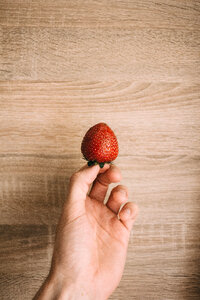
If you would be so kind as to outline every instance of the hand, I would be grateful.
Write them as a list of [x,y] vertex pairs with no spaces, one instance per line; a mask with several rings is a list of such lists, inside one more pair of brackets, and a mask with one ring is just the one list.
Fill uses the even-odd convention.
[[[81,300],[79,299],[103,300],[107,299],[115,289],[119,283],[123,272],[130,232],[137,213],[137,206],[133,203],[127,202],[128,196],[128,192],[125,186],[119,185],[112,190],[106,205],[104,205],[104,200],[110,183],[118,182],[122,179],[120,171],[115,165],[111,165],[106,164],[102,170],[98,165],[90,167],[85,166],[77,172],[73,174],[70,180],[68,196],[58,225],[51,269],[48,277],[34,299],[48,300],[53,299],[65,300],[70,299]],[[121,204],[125,204],[120,212],[119,211]]]

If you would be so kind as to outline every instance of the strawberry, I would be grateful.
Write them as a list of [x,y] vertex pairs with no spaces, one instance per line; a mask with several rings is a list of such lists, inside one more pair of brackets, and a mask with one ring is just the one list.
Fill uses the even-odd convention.
[[81,147],[81,151],[84,157],[88,162],[88,166],[94,165],[95,164],[99,164],[102,169],[104,165],[104,164],[112,162],[118,155],[118,144],[117,139],[114,133],[108,125],[104,123],[98,123],[89,129],[86,133],[82,141]]

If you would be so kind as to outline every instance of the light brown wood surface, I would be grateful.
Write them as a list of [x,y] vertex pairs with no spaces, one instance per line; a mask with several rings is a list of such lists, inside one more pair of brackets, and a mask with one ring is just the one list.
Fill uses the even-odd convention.
[[200,112],[200,2],[193,0],[166,0],[156,1],[140,0],[106,1],[22,0],[12,1],[0,0],[0,7],[0,207],[0,300],[18,300],[31,299],[48,272],[54,241],[55,229],[66,195],[69,176],[85,162],[81,159],[80,146],[83,135],[90,126],[101,121],[108,123],[117,134],[121,152],[115,163],[122,169],[123,178],[122,183],[128,186],[131,201],[135,201],[140,206],[140,214],[131,234],[125,270],[120,285],[110,299],[121,300],[183,300],[200,298]]

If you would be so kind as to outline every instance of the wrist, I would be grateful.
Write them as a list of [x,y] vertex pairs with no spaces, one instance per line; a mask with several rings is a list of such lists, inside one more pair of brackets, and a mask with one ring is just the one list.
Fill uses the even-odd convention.
[[92,296],[86,291],[84,287],[81,286],[81,284],[75,283],[67,283],[61,278],[59,278],[55,276],[48,276],[39,292],[38,293],[35,297],[34,300],[94,300],[94,297],[90,297]]

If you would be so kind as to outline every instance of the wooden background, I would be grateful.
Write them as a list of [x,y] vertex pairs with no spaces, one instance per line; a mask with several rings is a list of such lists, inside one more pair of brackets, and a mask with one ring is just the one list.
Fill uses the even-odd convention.
[[122,170],[124,183],[130,189],[130,200],[134,200],[140,206],[140,214],[132,232],[125,271],[120,285],[110,299],[121,300],[183,300],[200,298],[200,112],[200,1],[196,0],[112,0],[106,1],[56,0],[0,0],[0,206],[0,300],[18,300],[31,299],[48,272],[54,240],[55,229],[67,191],[67,185],[70,175],[84,163],[81,158],[80,147],[81,140],[86,130],[99,121],[107,122],[115,131],[119,139],[120,155],[116,162]]

